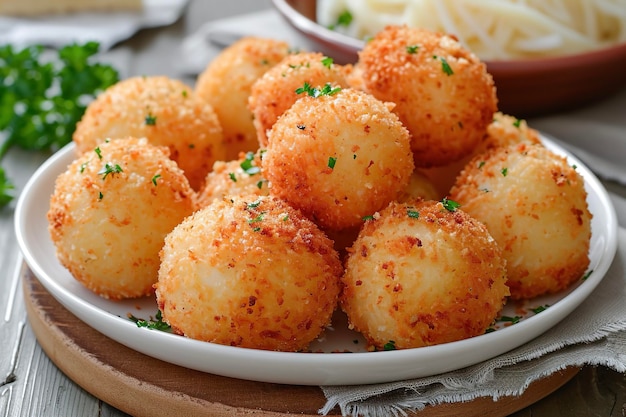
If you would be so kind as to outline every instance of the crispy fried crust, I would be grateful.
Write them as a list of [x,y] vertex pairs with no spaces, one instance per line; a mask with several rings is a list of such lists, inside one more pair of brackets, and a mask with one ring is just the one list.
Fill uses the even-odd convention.
[[297,208],[323,228],[337,230],[353,227],[360,224],[362,218],[384,207],[407,187],[413,168],[413,163],[408,133],[386,104],[366,93],[351,89],[344,89],[336,94],[317,97],[303,97],[278,119],[270,132],[268,145],[263,164],[265,174],[270,182],[270,193],[284,199]]
[[374,348],[381,349],[391,340],[398,349],[427,346],[459,340],[483,334],[502,308],[509,293],[506,283],[506,264],[499,247],[482,224],[460,210],[452,212],[444,208],[441,202],[427,201],[416,201],[412,203],[392,203],[372,220],[367,221],[349,252],[343,279],[344,288],[340,300],[342,308],[348,315],[351,326],[363,333]]
[[492,235],[501,246],[508,263],[508,283],[511,289],[511,297],[515,299],[529,298],[562,290],[583,276],[589,264],[589,249],[591,234],[591,214],[588,210],[584,180],[566,160],[540,145],[521,144],[495,149],[473,159],[462,172],[451,192],[451,198],[462,204],[463,209],[486,225]]
[[342,267],[332,242],[311,222],[290,206],[275,198],[253,196],[244,198],[237,197],[215,202],[186,219],[167,236],[161,255],[162,262],[156,287],[157,301],[165,319],[176,332],[192,338],[228,345],[279,351],[297,351],[305,349],[329,323],[337,302]]
[[347,87],[347,83],[340,66],[330,63],[322,53],[301,53],[288,56],[267,72],[253,84],[248,105],[254,117],[253,121],[257,131],[257,135],[261,149],[267,147],[267,138],[266,133],[276,121],[301,95],[296,93],[297,89],[303,87],[307,82],[311,87],[320,88],[329,82],[333,87]]
[[245,37],[226,48],[214,59],[209,63],[205,69],[198,77],[195,90],[198,95],[212,105],[217,114],[224,133],[224,137],[227,149],[225,160],[237,159],[240,152],[255,151],[259,146],[252,113],[248,108],[248,102],[252,86],[257,79],[289,54],[289,47],[287,43],[277,40],[253,37]]
[[78,281],[91,290],[105,298],[118,299],[144,296],[152,293],[152,286],[156,281],[160,261],[159,254],[165,236],[186,216],[191,214],[195,208],[194,193],[183,173],[168,156],[167,148],[156,147],[143,140],[128,138],[101,144],[97,153],[93,151],[84,154],[76,160],[57,178],[48,213],[49,231],[60,261]]
[[446,165],[458,160],[469,153],[480,141],[497,108],[497,100],[493,79],[486,69],[485,64],[452,37],[424,30],[402,26],[389,26],[368,42],[359,54],[358,71],[364,89],[383,101],[396,103],[395,111],[409,131],[412,137],[411,145],[417,167],[426,167]]
[[152,77],[135,77],[124,80],[112,86],[96,98],[87,108],[73,135],[78,150],[83,153],[92,152],[97,145],[105,140],[111,140],[130,136],[148,138],[149,142],[155,145],[169,147],[170,156],[183,170],[193,188],[197,190],[215,161],[224,159],[226,155],[222,132],[216,113],[210,105],[194,95],[192,88],[177,80],[162,76]]

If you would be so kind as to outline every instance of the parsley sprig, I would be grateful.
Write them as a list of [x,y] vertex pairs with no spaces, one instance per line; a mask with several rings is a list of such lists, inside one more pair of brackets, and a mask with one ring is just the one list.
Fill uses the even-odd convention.
[[170,325],[163,321],[162,314],[160,310],[158,310],[154,318],[150,318],[149,320],[141,319],[136,317],[130,313],[128,313],[128,318],[132,321],[139,327],[143,327],[147,328],[151,330],[157,330],[169,332],[171,329]]
[[305,82],[303,86],[298,88],[295,91],[297,95],[305,93],[309,96],[315,98],[326,95],[327,96],[331,96],[336,94],[341,91],[341,87],[332,87],[331,83],[326,83],[323,87],[319,88],[312,87],[308,82]]
[[[99,51],[99,45],[96,41],[83,44],[72,44],[58,50],[55,57],[44,59],[44,48],[40,46],[33,46],[18,50],[9,45],[0,46],[0,119],[0,163],[11,148],[16,147],[36,151],[55,151],[70,142],[77,123],[82,116],[89,102],[99,93],[119,80],[118,72],[111,66],[92,62],[91,58]],[[12,184],[0,165],[0,209],[8,204],[14,197]]]

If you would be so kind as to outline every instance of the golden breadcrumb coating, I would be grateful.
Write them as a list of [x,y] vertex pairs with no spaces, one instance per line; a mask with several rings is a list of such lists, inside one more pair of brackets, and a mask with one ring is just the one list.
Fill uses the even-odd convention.
[[319,228],[283,201],[272,197],[247,196],[216,201],[185,220],[166,237],[161,256],[162,261],[156,288],[157,302],[165,320],[176,332],[191,338],[232,346],[281,351],[302,351],[330,324],[331,316],[337,305],[342,267],[332,243]]
[[496,112],[491,123],[487,127],[486,133],[477,146],[467,155],[460,160],[446,166],[427,168],[422,170],[426,176],[430,179],[442,197],[448,195],[458,176],[464,167],[477,155],[498,147],[504,147],[520,143],[538,144],[542,144],[539,134],[536,130],[529,127],[526,121],[500,112]]
[[584,180],[566,160],[543,146],[522,143],[507,147],[495,149],[472,160],[460,175],[451,191],[450,198],[460,203],[465,211],[485,224],[494,238],[503,249],[507,261],[508,281],[513,299],[526,299],[562,290],[583,276],[588,266],[592,216],[588,209]]
[[465,48],[453,37],[407,26],[388,26],[367,43],[359,54],[358,73],[365,90],[382,100],[396,103],[395,111],[412,136],[411,144],[417,167],[426,167],[446,165],[458,160],[469,153],[480,141],[497,108],[497,99],[493,80],[486,67],[475,55]]
[[192,187],[197,190],[215,161],[224,159],[226,155],[221,126],[215,112],[211,106],[194,95],[192,88],[179,81],[163,76],[132,77],[117,83],[98,96],[87,108],[73,135],[78,150],[83,153],[92,152],[97,145],[105,140],[127,137],[146,137],[151,144],[169,147],[171,156],[185,173]]
[[417,200],[412,203],[393,203],[365,223],[350,251],[342,281],[344,285],[339,304],[348,316],[351,327],[361,332],[374,348],[382,350],[387,343],[392,343],[398,349],[428,346],[465,339],[483,334],[496,318],[506,301],[509,291],[506,285],[506,263],[500,249],[483,224],[474,219],[460,209],[448,210],[441,202]]
[[295,92],[306,84],[319,88],[328,83],[335,87],[347,87],[347,83],[340,66],[333,63],[332,59],[316,52],[289,55],[267,72],[253,84],[249,100],[249,107],[254,117],[253,121],[257,131],[257,135],[261,148],[267,147],[267,138],[266,133],[273,125],[279,116],[283,114],[301,96]]
[[315,97],[306,96],[299,100],[279,118],[270,131],[268,147],[263,160],[264,173],[270,182],[270,193],[284,199],[297,208],[324,229],[338,230],[359,225],[364,217],[384,207],[407,187],[413,168],[413,163],[408,133],[386,104],[366,93],[351,89],[344,89],[334,94]]
[[214,107],[222,127],[227,148],[225,160],[232,160],[237,159],[240,152],[255,151],[259,146],[256,129],[254,125],[252,112],[248,108],[248,102],[252,86],[257,79],[289,54],[289,45],[282,41],[253,37],[245,37],[226,48],[214,59],[207,66],[198,77],[195,90],[197,94],[208,102]]
[[212,171],[208,174],[203,187],[198,193],[197,202],[199,207],[205,207],[215,200],[220,200],[229,195],[269,195],[269,189],[268,182],[264,177],[262,170],[262,151],[255,152],[250,151],[245,153],[240,153],[239,159],[227,162],[219,161],[214,164]]
[[126,138],[100,144],[96,150],[84,154],[75,160],[57,179],[47,215],[50,235],[55,246],[58,259],[78,281],[94,292],[105,298],[116,299],[139,297],[152,293],[152,286],[156,281],[160,262],[159,255],[165,237],[183,218],[195,211],[194,193],[182,171],[168,156],[167,148],[150,145],[145,139]]

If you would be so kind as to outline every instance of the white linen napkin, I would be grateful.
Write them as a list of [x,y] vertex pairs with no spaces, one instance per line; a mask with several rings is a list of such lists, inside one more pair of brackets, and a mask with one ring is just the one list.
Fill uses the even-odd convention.
[[596,365],[606,366],[618,372],[626,372],[626,280],[626,229],[620,227],[618,231],[618,249],[613,263],[606,276],[591,295],[575,311],[549,331],[521,347],[492,359],[464,369],[430,377],[391,383],[357,386],[326,386],[322,388],[327,400],[326,405],[320,410],[320,414],[326,414],[338,405],[344,416],[379,417],[393,415],[405,415],[410,411],[418,411],[429,405],[468,401],[481,397],[490,397],[497,401],[500,397],[521,395],[532,382],[571,366]]
[[83,13],[74,13],[31,18],[19,17],[0,16],[0,44],[11,44],[19,48],[37,44],[53,47],[60,47],[74,42],[83,43],[90,41],[99,41],[101,51],[107,50],[117,43],[130,37],[142,28],[155,27],[173,24],[181,15],[189,0],[143,0],[143,9],[139,12]]

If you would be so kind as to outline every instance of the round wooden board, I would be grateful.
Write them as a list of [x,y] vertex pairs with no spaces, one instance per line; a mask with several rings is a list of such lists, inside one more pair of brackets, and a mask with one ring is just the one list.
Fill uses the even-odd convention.
[[[125,412],[137,417],[169,417],[173,415],[206,415],[224,417],[251,415],[278,417],[296,414],[307,417],[319,416],[318,410],[324,406],[326,400],[320,388],[313,386],[294,386],[241,380],[204,373],[170,364],[147,356],[126,347],[108,338],[84,323],[59,304],[25,265],[22,276],[26,309],[29,321],[40,344],[48,356],[67,376],[96,397]],[[501,398],[496,403],[489,398],[482,398],[469,402],[431,406],[416,414],[422,417],[436,417],[454,415],[469,417],[503,417],[522,409],[555,391],[578,373],[579,368],[571,368],[533,383],[522,396]],[[340,409],[336,408],[328,415],[341,415]]]

